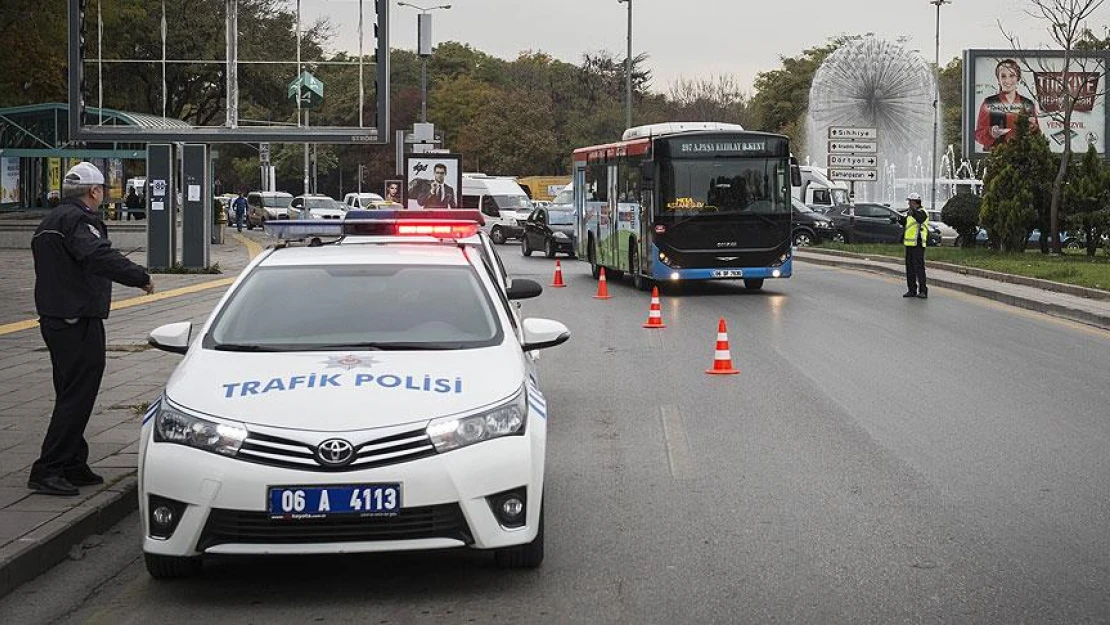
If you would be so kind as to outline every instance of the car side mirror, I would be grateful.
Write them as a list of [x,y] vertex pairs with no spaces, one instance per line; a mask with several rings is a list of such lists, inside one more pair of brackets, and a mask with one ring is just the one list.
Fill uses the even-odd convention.
[[511,283],[506,290],[506,295],[509,300],[516,300],[533,298],[542,294],[543,289],[541,285],[533,280],[521,278],[515,278]]
[[179,322],[161,326],[153,330],[148,337],[148,342],[151,346],[161,350],[173,353],[184,354],[188,351],[192,322]]
[[570,330],[563,324],[554,320],[535,318],[527,318],[522,321],[524,340],[521,348],[526,351],[542,349],[559,345],[570,339]]

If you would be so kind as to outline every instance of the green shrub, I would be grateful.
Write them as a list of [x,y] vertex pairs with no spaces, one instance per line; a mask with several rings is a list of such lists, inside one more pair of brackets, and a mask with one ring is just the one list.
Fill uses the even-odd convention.
[[982,201],[980,197],[969,190],[958,190],[956,195],[949,199],[942,209],[941,216],[943,222],[957,231],[962,247],[968,248],[974,247],[979,226],[980,209]]

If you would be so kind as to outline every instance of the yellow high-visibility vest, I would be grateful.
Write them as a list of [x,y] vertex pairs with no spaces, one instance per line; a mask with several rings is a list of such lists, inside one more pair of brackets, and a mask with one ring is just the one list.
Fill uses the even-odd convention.
[[927,241],[929,230],[928,226],[929,224],[928,214],[926,211],[926,220],[919,224],[913,215],[913,211],[907,212],[904,234],[904,246],[909,247],[918,247],[918,230],[921,229],[921,234],[920,247],[927,247]]

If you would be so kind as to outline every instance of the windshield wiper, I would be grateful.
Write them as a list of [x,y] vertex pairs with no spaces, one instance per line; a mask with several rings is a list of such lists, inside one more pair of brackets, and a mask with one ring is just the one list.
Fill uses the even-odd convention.
[[276,352],[285,351],[284,349],[270,346],[250,344],[218,343],[213,346],[213,350],[222,351],[251,352]]
[[361,343],[313,344],[299,346],[300,349],[307,351],[363,350],[372,351],[433,351],[459,349],[458,345],[450,344],[419,342],[367,342]]

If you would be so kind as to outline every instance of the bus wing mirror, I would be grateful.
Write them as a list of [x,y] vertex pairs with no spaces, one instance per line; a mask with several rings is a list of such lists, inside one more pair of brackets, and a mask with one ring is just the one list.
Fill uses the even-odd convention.
[[795,157],[790,157],[790,178],[792,187],[800,187],[802,184],[802,180],[800,168]]
[[655,177],[654,161],[645,161],[640,164],[640,174],[641,188],[646,189],[650,189],[654,187]]

